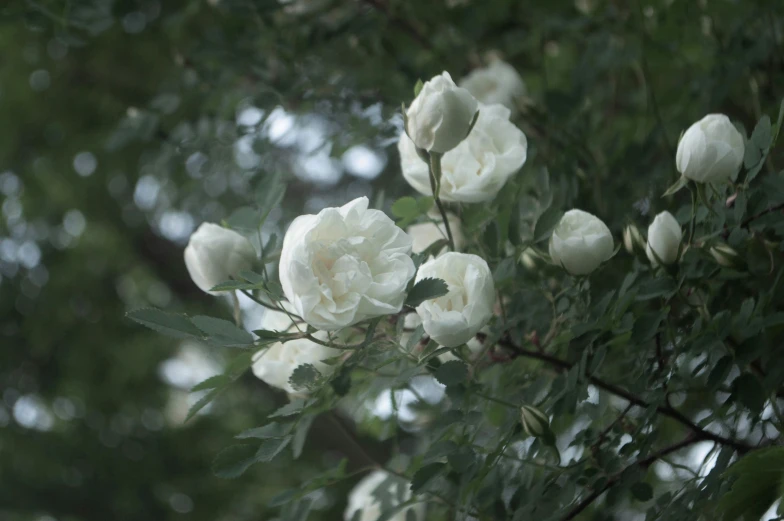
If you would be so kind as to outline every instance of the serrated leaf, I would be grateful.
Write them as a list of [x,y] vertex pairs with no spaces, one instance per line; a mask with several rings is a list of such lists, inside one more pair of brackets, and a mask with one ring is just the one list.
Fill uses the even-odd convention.
[[182,315],[169,313],[153,308],[142,308],[128,312],[126,316],[134,321],[163,334],[176,338],[203,337],[202,333],[191,321],[186,315]]
[[188,422],[192,418],[207,405],[213,401],[220,393],[224,391],[226,387],[221,387],[215,388],[211,390],[203,396],[195,403],[189,409],[184,422]]
[[256,445],[248,444],[239,444],[230,446],[218,453],[213,462],[212,467],[212,471],[217,477],[225,479],[233,479],[238,477],[244,473],[255,461],[255,456],[257,449]]
[[272,422],[260,427],[246,430],[235,436],[238,439],[247,439],[251,438],[260,439],[283,438],[289,435],[293,426],[291,423],[284,423]]
[[193,317],[191,320],[196,327],[209,337],[211,341],[220,346],[251,346],[254,342],[253,336],[248,332],[239,328],[234,324],[226,320],[201,315]]
[[289,383],[296,389],[307,390],[315,386],[322,374],[311,364],[303,364],[296,367],[289,379]]
[[448,292],[448,286],[446,282],[441,279],[433,278],[424,278],[417,282],[412,288],[408,294],[405,304],[410,307],[415,308],[424,301],[434,299],[447,294]]
[[431,463],[419,469],[414,475],[411,481],[411,491],[415,493],[419,492],[429,482],[444,471],[446,464],[444,463]]
[[298,399],[294,399],[289,403],[283,406],[267,416],[269,417],[267,418],[282,417],[288,416],[300,413],[304,408],[313,403],[313,400]]
[[262,289],[263,285],[243,281],[234,280],[223,282],[211,288],[210,291],[218,292],[223,291],[246,290],[251,290]]
[[534,242],[541,242],[549,238],[553,230],[557,225],[563,215],[563,211],[556,207],[550,207],[538,217],[534,230]]
[[270,438],[262,442],[255,456],[255,460],[261,462],[267,462],[271,461],[291,442],[292,438],[290,435],[282,438]]
[[448,387],[453,385],[457,385],[465,382],[468,376],[468,366],[461,361],[453,360],[443,364],[436,369],[434,376],[440,383]]

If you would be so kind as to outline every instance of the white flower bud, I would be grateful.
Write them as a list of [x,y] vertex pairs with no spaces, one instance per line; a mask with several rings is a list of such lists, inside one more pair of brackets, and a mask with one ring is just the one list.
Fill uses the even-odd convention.
[[279,268],[280,281],[284,292],[297,314],[313,327],[324,330],[336,330],[370,318],[399,312],[403,304],[408,283],[416,271],[411,257],[412,239],[381,211],[368,208],[369,203],[367,197],[361,197],[339,208],[326,208],[316,215],[302,215],[292,222],[284,237]]
[[485,326],[492,316],[495,299],[495,290],[491,272],[486,262],[480,257],[470,254],[448,252],[423,264],[419,269],[416,279],[417,282],[425,278],[439,278],[446,282],[449,290],[446,295],[430,300],[426,300],[415,309],[422,320],[425,332],[434,340],[444,347],[456,347],[470,340]]
[[256,258],[255,249],[248,239],[236,232],[211,223],[203,223],[191,236],[184,252],[184,258],[187,269],[193,281],[201,290],[213,294],[219,294],[209,290],[221,283],[229,280],[240,272],[250,270]]
[[634,254],[637,249],[644,250],[645,245],[645,241],[636,225],[630,224],[625,227],[623,235],[624,246],[627,252]]
[[481,104],[502,104],[512,111],[517,109],[516,100],[524,95],[526,91],[526,87],[519,73],[510,65],[502,60],[495,59],[485,67],[475,69],[460,81],[460,86],[468,90]]
[[719,265],[731,268],[736,267],[741,263],[741,259],[737,251],[733,248],[726,244],[719,244],[710,248],[709,252]]
[[456,147],[468,134],[471,123],[478,109],[478,103],[466,89],[456,86],[451,77],[446,71],[425,83],[419,93],[406,112],[408,134],[418,148],[431,152],[444,153]]
[[731,178],[738,173],[743,162],[745,146],[743,137],[732,124],[728,117],[722,114],[710,114],[693,124],[683,135],[678,145],[676,156],[676,162],[677,170],[687,178],[699,183],[712,182],[721,182]]
[[561,266],[573,275],[586,275],[592,272],[613,255],[614,242],[610,231],[603,221],[591,214],[578,209],[573,209],[565,213],[553,231],[549,246],[550,257],[555,264]]
[[682,230],[680,225],[674,217],[669,212],[665,211],[656,216],[648,229],[648,235],[646,249],[646,254],[652,265],[656,266],[660,262],[667,265],[672,264],[677,261],[679,253],[682,237]]
[[[359,481],[349,494],[347,507],[344,513],[344,521],[353,521],[356,511],[361,511],[358,521],[376,521],[382,517],[382,502],[379,497],[380,493],[390,498],[393,506],[409,500],[411,496],[410,485],[390,476],[387,472],[380,470],[375,470]],[[414,521],[425,521],[425,507],[421,502],[401,510],[386,519],[390,521],[408,521],[411,510]],[[381,487],[386,481],[388,482],[388,487]]]
[[[527,157],[527,139],[523,132],[510,121],[510,110],[501,105],[482,105],[475,125],[468,137],[455,148],[444,155],[441,161],[442,172],[440,193],[439,197],[444,201],[474,203],[492,200],[504,186],[508,179],[524,165]],[[415,145],[404,132],[400,137],[398,147],[401,159],[401,168],[404,178],[415,190],[425,195],[432,195],[428,165],[418,154]]]

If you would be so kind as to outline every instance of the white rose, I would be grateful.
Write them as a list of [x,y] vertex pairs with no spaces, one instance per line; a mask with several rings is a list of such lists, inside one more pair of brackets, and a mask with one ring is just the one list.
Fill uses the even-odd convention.
[[[384,492],[391,497],[391,507],[411,499],[410,485],[390,476],[387,472],[380,470],[375,470],[359,481],[349,494],[347,507],[344,514],[344,521],[352,521],[356,512],[362,510],[359,521],[376,521],[382,516],[382,503],[377,496],[379,487],[386,485]],[[387,519],[391,521],[407,521],[408,511],[413,511],[415,521],[424,521],[424,505],[419,503],[403,509]]]
[[[278,342],[254,354],[252,369],[255,376],[271,386],[296,394],[302,391],[293,387],[289,382],[291,375],[298,366],[305,364],[311,364],[324,376],[330,375],[336,367],[322,363],[323,360],[339,356],[343,351],[327,347],[307,339],[296,339],[284,343]],[[283,312],[272,310],[266,310],[263,316],[261,327],[266,330],[282,332],[297,332],[295,325],[290,316]],[[328,340],[328,334],[323,331],[318,331],[312,335],[323,342]],[[304,323],[300,329],[305,330]]]
[[[446,229],[439,213],[430,216],[437,222],[426,222],[412,225],[408,227],[406,231],[413,241],[412,249],[413,253],[422,253],[430,246],[438,241],[447,239]],[[464,243],[461,224],[459,218],[453,214],[448,213],[447,217],[453,236],[456,249],[460,250]],[[445,250],[446,246],[441,250]]]
[[229,280],[240,272],[250,270],[256,258],[255,249],[248,239],[236,232],[211,223],[203,223],[191,236],[184,252],[184,258],[187,269],[194,283],[203,291],[214,294],[210,289],[221,283]]
[[361,197],[339,208],[327,208],[315,215],[302,215],[292,222],[284,237],[279,268],[279,274],[283,291],[298,315],[314,328],[326,330],[339,329],[370,318],[399,312],[403,305],[407,284],[414,275],[415,267],[411,257],[412,239],[381,211],[368,208],[368,198]]
[[449,252],[423,264],[419,269],[416,278],[417,282],[425,278],[439,278],[447,283],[449,292],[445,295],[422,303],[415,309],[422,321],[425,332],[443,347],[456,347],[472,339],[488,322],[492,316],[495,298],[495,290],[491,272],[486,262],[477,255]]
[[451,77],[446,71],[423,84],[420,92],[406,111],[407,129],[412,140],[420,148],[430,152],[444,153],[454,148],[466,138],[472,121],[478,108],[478,103],[466,89],[456,86]]
[[571,275],[586,275],[593,271],[613,255],[614,243],[610,230],[601,220],[591,214],[578,209],[573,209],[565,213],[553,231],[549,246],[550,257],[556,265],[563,266]]
[[722,114],[710,114],[693,124],[683,135],[678,145],[676,156],[676,162],[677,170],[687,178],[700,183],[709,182],[721,182],[731,178],[738,173],[743,162],[745,146],[743,137],[732,124],[728,117]]
[[[475,336],[466,342],[469,352],[469,356],[473,361],[484,351],[484,344]],[[408,313],[404,319],[404,326],[406,330],[412,330],[422,324],[422,319],[415,313]],[[453,352],[449,351],[437,356],[441,363],[460,359]],[[405,331],[401,336],[400,343],[404,346],[408,344],[412,333],[409,331]],[[489,334],[489,328],[483,328],[482,331]]]
[[466,89],[480,102],[484,104],[502,104],[514,112],[517,108],[516,100],[525,94],[526,90],[524,82],[516,70],[509,64],[500,60],[494,60],[489,65],[474,70],[461,80],[460,86]]
[[654,266],[659,265],[659,260],[665,264],[671,264],[677,261],[682,237],[682,230],[680,225],[674,217],[669,212],[665,211],[658,214],[654,219],[648,229],[648,235],[646,249],[646,254],[648,258]]
[[[526,161],[527,153],[527,139],[523,132],[509,121],[510,111],[501,105],[481,105],[478,119],[469,136],[454,149],[444,155],[441,162],[442,172],[440,193],[439,197],[445,201],[474,203],[492,200],[504,185],[510,176],[518,171]],[[398,145],[403,176],[412,187],[424,195],[432,195],[428,166],[418,155],[413,142],[403,133],[400,138]]]

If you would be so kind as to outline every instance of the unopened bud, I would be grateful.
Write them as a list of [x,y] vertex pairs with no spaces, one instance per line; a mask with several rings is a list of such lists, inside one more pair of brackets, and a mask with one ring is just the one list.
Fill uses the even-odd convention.
[[527,434],[533,437],[542,437],[550,433],[549,423],[549,419],[542,411],[532,406],[525,405],[521,407],[521,421],[523,429]]
[[537,253],[535,249],[530,247],[525,249],[522,253],[520,257],[520,261],[523,266],[527,269],[533,271],[537,270],[539,266],[539,262],[541,261],[541,256]]
[[637,226],[633,224],[630,224],[625,227],[623,234],[623,240],[625,249],[630,253],[634,254],[637,251],[644,251],[646,246],[646,242],[643,238]]
[[718,264],[725,267],[736,267],[741,263],[741,259],[737,251],[728,245],[726,244],[718,244],[718,245],[711,247],[709,251]]

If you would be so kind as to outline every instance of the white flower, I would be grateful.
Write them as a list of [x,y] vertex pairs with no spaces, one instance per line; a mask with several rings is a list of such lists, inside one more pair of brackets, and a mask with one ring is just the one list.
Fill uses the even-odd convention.
[[682,230],[680,225],[674,217],[669,212],[665,211],[658,214],[654,219],[648,229],[648,234],[646,250],[646,254],[648,258],[654,266],[658,265],[660,261],[665,264],[671,264],[677,261],[682,237]]
[[339,329],[373,317],[397,313],[402,307],[408,282],[414,276],[415,268],[411,257],[412,239],[381,211],[368,208],[368,198],[361,197],[339,208],[326,208],[316,215],[302,215],[292,222],[284,237],[279,268],[279,274],[283,291],[298,315],[314,328],[326,330]]
[[211,223],[203,223],[191,236],[184,252],[185,265],[193,281],[201,290],[213,294],[218,294],[209,290],[221,283],[229,280],[240,272],[250,270],[256,258],[256,251],[248,239],[236,232]]
[[443,347],[455,347],[467,342],[486,325],[492,316],[495,298],[495,290],[491,272],[486,262],[480,257],[470,254],[448,252],[435,259],[429,260],[420,267],[416,278],[417,282],[425,278],[439,278],[447,283],[449,292],[445,295],[422,303],[415,309],[421,319],[426,333]]
[[[254,355],[252,369],[254,375],[269,385],[286,391],[293,394],[298,394],[302,390],[295,389],[289,382],[291,375],[298,366],[305,364],[311,364],[324,376],[330,375],[336,367],[321,363],[324,360],[338,356],[343,351],[327,347],[307,339],[296,339],[283,343],[277,342],[259,351]],[[261,327],[266,330],[282,332],[296,332],[297,330],[290,316],[283,312],[274,310],[266,310],[263,316]],[[320,331],[313,334],[317,339],[324,341],[329,340],[326,332]],[[300,329],[305,330],[304,324]]]
[[[484,344],[474,336],[465,343],[469,351],[468,356],[474,361],[484,350]],[[422,319],[415,313],[408,313],[404,319],[404,327],[408,330],[413,330],[422,324]],[[452,351],[448,351],[439,355],[438,358],[442,363],[455,360],[461,360]],[[411,332],[407,331],[401,335],[400,342],[402,346],[406,346],[411,338]],[[482,328],[481,332],[489,333],[489,328]]]
[[591,214],[578,209],[573,209],[565,213],[553,231],[549,246],[550,257],[556,265],[563,266],[571,275],[585,275],[590,273],[613,255],[614,243],[610,230],[601,220]]
[[[353,521],[355,513],[361,510],[361,514],[357,520],[362,521],[377,521],[382,515],[382,502],[378,496],[385,496],[389,498],[389,507],[393,507],[398,504],[409,500],[411,496],[409,484],[401,481],[381,470],[375,470],[359,481],[349,494],[347,507],[344,514],[344,521]],[[403,509],[388,518],[388,521],[407,521],[408,511],[413,511],[415,521],[424,521],[424,505],[419,503]]]
[[732,124],[728,117],[722,114],[710,114],[693,124],[683,135],[678,145],[676,156],[676,162],[677,170],[687,178],[700,183],[709,182],[721,182],[731,178],[738,173],[743,162],[745,147],[743,137]]
[[501,104],[513,111],[517,110],[516,100],[525,94],[526,88],[522,79],[514,67],[501,60],[494,60],[489,65],[474,70],[461,80],[460,86],[466,89],[480,102],[484,104]]
[[425,83],[418,95],[406,111],[407,131],[416,146],[429,152],[444,153],[454,148],[466,138],[478,107],[477,102],[466,89],[456,86],[448,72],[444,72]]
[[[439,212],[430,215],[435,222],[426,222],[412,225],[408,227],[406,231],[413,241],[412,249],[413,253],[422,253],[430,246],[438,241],[447,239],[447,234]],[[448,213],[447,217],[453,237],[456,249],[460,250],[464,243],[461,224],[459,218],[453,214]],[[444,251],[445,247],[439,251]]]
[[[440,194],[440,198],[445,201],[474,203],[492,200],[504,185],[512,174],[516,173],[525,163],[527,155],[527,140],[522,131],[509,121],[510,111],[501,105],[481,105],[478,119],[469,136],[454,149],[444,155],[441,161],[442,172]],[[398,143],[403,175],[408,183],[419,192],[425,195],[432,195],[429,178],[428,166],[418,155],[413,142],[403,132]]]

